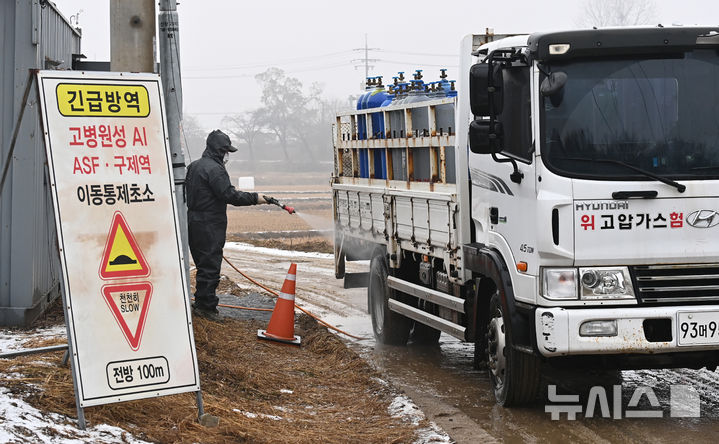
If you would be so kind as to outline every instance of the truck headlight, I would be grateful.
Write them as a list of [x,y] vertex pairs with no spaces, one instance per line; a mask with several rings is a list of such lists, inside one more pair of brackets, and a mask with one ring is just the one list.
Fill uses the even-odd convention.
[[635,297],[633,288],[627,267],[594,267],[592,268],[580,268],[579,271],[581,286],[580,287],[580,299],[634,299]]
[[554,268],[544,269],[543,278],[543,294],[545,298],[553,300],[568,300],[577,299],[577,270],[573,268],[566,269]]

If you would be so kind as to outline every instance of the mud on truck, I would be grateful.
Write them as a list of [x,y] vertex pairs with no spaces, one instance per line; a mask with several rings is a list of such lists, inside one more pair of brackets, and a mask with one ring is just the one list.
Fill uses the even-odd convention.
[[[719,360],[719,27],[661,27],[582,30],[511,36],[469,35],[462,41],[456,98],[446,92],[446,79],[430,88],[421,79],[386,90],[375,80],[358,110],[337,115],[334,127],[335,168],[331,184],[334,198],[336,278],[345,278],[345,286],[368,286],[368,307],[376,340],[387,344],[436,343],[441,332],[475,344],[475,363],[485,362],[497,402],[506,407],[530,402],[539,395],[541,372],[548,368],[612,370],[679,367],[715,369]],[[344,272],[345,261],[370,260],[366,279]],[[379,93],[388,96],[373,106],[368,100]]]

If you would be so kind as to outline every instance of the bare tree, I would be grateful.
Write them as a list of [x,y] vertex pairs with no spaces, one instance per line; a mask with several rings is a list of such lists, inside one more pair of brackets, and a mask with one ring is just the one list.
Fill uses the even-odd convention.
[[656,5],[654,0],[583,0],[582,13],[576,23],[580,26],[595,27],[649,25],[656,23]]
[[270,68],[254,77],[262,86],[262,102],[264,107],[259,110],[259,114],[265,127],[275,134],[279,142],[286,161],[290,160],[288,149],[289,142],[293,139],[293,129],[298,127],[296,122],[304,116],[306,112],[307,99],[302,92],[302,85],[299,80],[287,76],[283,70],[276,68]]
[[339,105],[323,98],[322,84],[314,83],[305,90],[301,82],[277,68],[270,68],[256,76],[256,80],[262,85],[262,100],[263,106],[256,111],[259,122],[266,130],[265,134],[271,134],[275,136],[284,155],[285,160],[290,161],[290,151],[294,149],[296,154],[292,159],[295,163],[316,164],[317,158],[331,155],[331,132],[330,127],[335,110]]
[[[341,111],[345,111],[349,108],[343,100],[330,98],[324,99],[321,93],[313,94],[308,106],[311,110],[307,117],[307,129],[304,143],[315,151],[315,156],[325,160],[330,160],[333,152],[332,145],[332,125],[335,121],[336,114]],[[321,92],[319,85],[313,85],[313,90]]]
[[239,114],[224,117],[222,121],[224,125],[230,133],[238,139],[242,140],[248,146],[249,159],[251,167],[254,171],[255,165],[255,158],[254,149],[257,143],[264,135],[264,117],[260,110],[253,110]]

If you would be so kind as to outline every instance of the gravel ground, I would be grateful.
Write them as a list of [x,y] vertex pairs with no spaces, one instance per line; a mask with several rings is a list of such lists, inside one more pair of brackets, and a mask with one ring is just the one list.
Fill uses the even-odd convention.
[[[240,296],[236,296],[231,294],[217,294],[220,300],[220,304],[227,305],[241,306],[255,308],[273,309],[275,304],[274,298],[257,293],[252,292]],[[269,321],[272,313],[265,311],[258,311],[246,310],[223,307],[219,307],[220,315],[235,319],[248,320]]]

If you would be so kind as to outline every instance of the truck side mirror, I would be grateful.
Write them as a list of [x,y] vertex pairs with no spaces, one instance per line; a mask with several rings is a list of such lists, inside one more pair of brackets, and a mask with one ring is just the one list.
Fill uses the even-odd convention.
[[470,96],[470,102],[472,114],[476,116],[489,116],[489,110],[488,74],[489,70],[488,64],[483,64],[479,63],[473,65],[470,69],[470,80],[469,84]]
[[[470,80],[469,84],[470,96],[470,103],[472,114],[476,116],[490,116],[491,113],[498,114],[502,113],[502,96],[501,92],[502,80],[502,70],[498,67],[493,67],[494,75],[490,86],[490,65],[487,63],[480,63],[473,65],[470,69]],[[492,108],[490,108],[490,94],[492,99]]]
[[489,121],[475,120],[469,125],[469,144],[471,152],[478,154],[495,154],[501,151],[503,132],[501,122],[494,122],[494,128],[492,128]]

